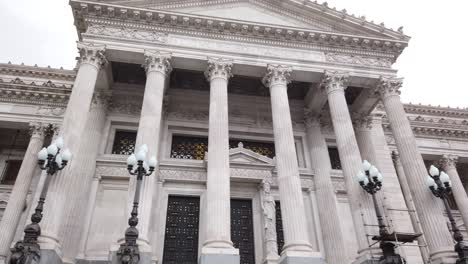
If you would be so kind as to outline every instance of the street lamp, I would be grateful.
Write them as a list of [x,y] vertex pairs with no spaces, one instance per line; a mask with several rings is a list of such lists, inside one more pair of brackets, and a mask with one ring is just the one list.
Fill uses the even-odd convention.
[[142,145],[137,152],[137,154],[131,154],[127,159],[127,169],[131,175],[137,176],[136,190],[134,195],[133,208],[131,212],[131,215],[128,221],[129,226],[125,232],[125,243],[121,244],[117,254],[122,264],[138,264],[140,257],[137,241],[139,233],[136,227],[138,223],[138,208],[140,196],[141,183],[144,176],[148,176],[152,174],[156,166],[157,161],[155,156],[152,156],[146,163],[146,157],[148,150],[147,145]]
[[29,264],[40,259],[40,247],[37,241],[38,238],[41,234],[41,229],[39,225],[43,216],[42,212],[46,197],[49,184],[52,176],[65,167],[71,158],[71,152],[67,149],[60,153],[61,149],[63,148],[64,142],[62,137],[59,137],[58,139],[46,148],[43,148],[38,154],[38,162],[40,169],[46,171],[46,177],[35,212],[31,215],[31,224],[29,224],[25,227],[23,240],[18,241],[13,248],[9,263],[12,264]]
[[427,184],[433,195],[441,199],[442,200],[448,217],[452,228],[453,236],[454,240],[457,242],[455,246],[455,251],[458,255],[458,259],[455,264],[468,264],[468,244],[464,240],[463,236],[457,226],[448,203],[448,195],[450,195],[452,190],[451,186],[451,182],[449,176],[443,171],[439,171],[435,166],[431,165],[429,172],[430,175],[427,178]]
[[384,222],[383,217],[377,202],[376,193],[381,190],[382,186],[383,177],[376,167],[371,164],[365,159],[362,164],[365,175],[361,170],[357,175],[357,179],[360,185],[367,193],[371,194],[378,223],[379,231],[379,235],[372,238],[375,241],[380,241],[380,247],[384,255],[380,258],[379,263],[386,264],[402,264],[407,262],[400,255],[395,253],[395,246],[394,242],[400,242],[405,243],[414,241],[420,234],[399,233],[397,232],[389,233],[388,229]]

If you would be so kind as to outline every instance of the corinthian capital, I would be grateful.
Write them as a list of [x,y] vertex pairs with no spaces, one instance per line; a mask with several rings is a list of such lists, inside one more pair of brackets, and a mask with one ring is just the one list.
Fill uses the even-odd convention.
[[285,86],[291,82],[291,77],[292,69],[290,66],[282,65],[269,65],[268,64],[266,73],[262,80],[263,84],[267,87],[271,87],[277,84],[281,84]]
[[455,169],[458,161],[458,156],[454,155],[443,155],[439,162],[441,166],[444,170]]
[[392,77],[386,76],[381,76],[379,80],[378,84],[375,90],[382,98],[382,99],[391,96],[399,96],[401,92],[400,91],[400,87],[401,89],[403,79],[401,78]]
[[313,111],[312,110],[308,108],[304,108],[304,123],[306,127],[319,126],[320,126],[320,113]]
[[169,74],[172,70],[171,61],[171,53],[165,52],[153,51],[145,50],[144,54],[145,58],[145,63],[142,65],[148,75],[149,72],[155,71],[159,72],[165,75]]
[[33,137],[43,137],[45,133],[44,134],[46,126],[43,123],[39,122],[30,122],[29,125],[29,132],[32,138]]
[[335,91],[343,91],[347,88],[349,80],[349,76],[348,73],[344,72],[332,71],[325,71],[324,74],[323,78],[320,84],[321,88],[326,90],[327,94],[331,93]]
[[111,99],[111,95],[110,91],[98,90],[96,90],[93,95],[92,100],[91,108],[96,108],[107,109],[108,106]]
[[209,82],[210,80],[217,78],[221,78],[227,80],[231,77],[233,76],[232,73],[232,69],[233,65],[232,60],[228,59],[218,58],[208,58],[208,66],[205,72],[205,76]]
[[77,46],[80,54],[79,61],[80,64],[90,64],[98,68],[99,70],[99,68],[107,63],[107,61],[105,57],[105,52],[106,46],[104,45],[100,45],[92,43],[77,42]]

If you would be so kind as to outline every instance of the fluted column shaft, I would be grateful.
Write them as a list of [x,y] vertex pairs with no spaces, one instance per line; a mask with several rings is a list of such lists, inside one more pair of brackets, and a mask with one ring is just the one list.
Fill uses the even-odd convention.
[[[20,220],[32,180],[37,167],[37,155],[43,146],[44,142],[44,126],[40,123],[30,123],[31,137],[16,180],[14,185],[0,224],[0,260],[6,258],[10,251],[10,246],[14,237],[17,226]],[[37,201],[33,201],[34,204]]]
[[229,154],[229,138],[228,115],[228,93],[227,89],[228,81],[231,76],[232,63],[228,60],[218,59],[209,59],[207,68],[205,75],[210,83],[209,131],[208,139],[207,190],[207,205],[206,210],[207,214],[206,223],[206,239],[204,243],[204,247],[209,248],[232,248],[230,224],[230,177]]
[[369,245],[366,238],[366,230],[363,224],[370,224],[376,222],[370,212],[373,207],[369,194],[362,190],[355,178],[359,171],[362,171],[362,162],[354,131],[345,97],[345,90],[347,86],[347,74],[332,72],[326,72],[321,85],[322,89],[326,89],[330,111],[332,121],[336,138],[337,146],[345,180],[346,188],[350,204],[355,231],[358,244],[358,254],[368,249]]
[[336,198],[333,185],[330,174],[332,169],[327,146],[325,139],[322,133],[320,123],[318,119],[310,115],[306,116],[306,131],[311,157],[311,164],[315,174],[314,180],[315,184],[317,204],[319,213],[320,224],[322,228],[323,243],[324,243],[326,258],[328,264],[341,264],[347,259],[344,240],[340,225],[340,219],[338,213]]
[[81,141],[77,152],[74,156],[73,163],[70,164],[71,168],[70,170],[73,176],[74,184],[70,186],[67,194],[68,204],[65,208],[63,225],[60,231],[60,237],[62,241],[64,260],[72,262],[77,255],[80,238],[82,233],[83,223],[81,216],[85,214],[87,202],[89,195],[89,188],[93,177],[95,173],[96,161],[98,155],[100,144],[102,140],[106,117],[106,112],[110,95],[103,91],[96,91],[93,96],[91,106],[87,120],[86,128],[82,135],[86,140]]
[[300,251],[305,252],[312,252],[313,250],[309,240],[303,196],[299,172],[293,132],[287,89],[287,85],[290,81],[291,68],[286,66],[268,65],[267,72],[263,80],[265,86],[270,88],[272,114],[276,157],[279,192],[280,196],[282,217],[285,243],[281,254],[286,255],[290,252]]
[[[146,144],[149,150],[148,154],[148,158],[154,155],[160,160],[158,156],[162,117],[163,104],[164,94],[166,86],[166,80],[172,70],[171,63],[171,54],[155,51],[145,51],[145,62],[144,66],[147,76],[143,101],[136,142],[136,147]],[[139,238],[140,246],[140,250],[144,252],[151,252],[150,241],[150,231],[151,217],[153,209],[153,199],[156,189],[156,179],[158,172],[156,170],[154,174],[143,178],[141,189],[139,212],[139,221],[138,228],[140,233]],[[131,177],[129,187],[128,213],[130,213],[137,180],[136,177]]]
[[86,211],[80,238],[77,259],[84,259],[86,256],[86,247],[88,242],[89,234],[94,213],[96,198],[98,193],[100,181],[99,177],[94,177],[92,181],[87,202],[86,203]]
[[424,263],[428,264],[429,256],[426,244],[425,237],[421,228],[420,222],[416,211],[411,192],[404,170],[401,164],[399,156],[396,152],[392,152],[392,158],[400,184],[401,189],[404,196],[405,201],[407,208],[410,213],[410,217],[415,234],[423,234],[417,238],[418,244],[420,248],[420,252]]
[[449,176],[452,183],[452,192],[465,226],[466,228],[468,225],[468,197],[461,180],[456,167],[458,159],[458,157],[453,155],[444,155],[440,161],[443,169]]
[[440,261],[445,262],[442,258],[453,252],[453,241],[447,229],[445,228],[446,224],[443,214],[440,209],[438,198],[434,197],[428,188],[425,182],[428,174],[421,155],[418,149],[416,141],[399,96],[399,89],[401,86],[401,80],[389,78],[381,78],[377,90],[379,92],[387,114],[401,159],[403,168],[412,192],[413,198],[423,230],[425,234],[431,258],[436,263]]
[[[74,155],[78,154],[80,146],[84,141],[89,139],[83,137],[87,121],[98,74],[101,66],[105,64],[106,60],[104,56],[105,46],[79,42],[78,47],[80,54],[78,71],[68,103],[59,134],[64,138],[65,148],[69,148]],[[70,164],[61,172],[51,178],[47,200],[45,204],[43,221],[41,222],[42,232],[40,239],[41,245],[41,249],[53,249],[60,252],[59,234],[62,224],[68,217],[65,212],[70,205],[71,200],[67,199],[69,189],[75,194],[82,192],[84,190],[73,189],[82,179],[75,176],[71,169],[77,166],[75,161],[71,160]]]

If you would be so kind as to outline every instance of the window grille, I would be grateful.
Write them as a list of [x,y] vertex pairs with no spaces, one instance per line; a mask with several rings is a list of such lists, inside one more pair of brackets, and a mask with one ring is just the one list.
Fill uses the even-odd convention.
[[198,256],[199,219],[200,205],[200,199],[196,197],[170,196],[169,195],[166,222],[166,228],[164,242],[163,264],[197,264]]
[[[204,160],[205,154],[208,150],[208,139],[203,137],[182,136],[176,135],[172,138],[171,154],[171,158],[182,159]],[[275,156],[275,148],[273,143],[251,141],[245,140],[233,139],[229,141],[229,148],[237,148],[240,141],[243,143],[244,148],[251,150],[259,154],[272,158]]]
[[328,150],[329,155],[331,163],[332,169],[341,170],[342,168],[342,167],[339,155],[338,149],[334,147],[329,147]]
[[137,132],[133,131],[116,131],[113,144],[112,150],[112,154],[127,155],[134,153],[136,140]]
[[171,158],[182,159],[204,160],[205,154],[208,150],[208,139],[200,137],[180,136],[173,136],[171,150]]

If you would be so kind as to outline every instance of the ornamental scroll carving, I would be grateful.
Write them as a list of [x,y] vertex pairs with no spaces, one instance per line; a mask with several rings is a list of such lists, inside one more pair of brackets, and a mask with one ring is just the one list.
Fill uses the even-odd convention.
[[167,34],[157,32],[153,31],[145,31],[134,29],[121,27],[121,28],[105,26],[101,25],[92,25],[87,28],[87,33],[90,34],[102,36],[107,36],[135,40],[141,40],[154,42],[165,43],[167,42]]
[[353,55],[334,53],[326,53],[325,56],[326,61],[328,62],[344,64],[349,64],[366,66],[383,67],[387,68],[391,67],[392,63],[392,60],[387,58],[365,57],[366,56]]

